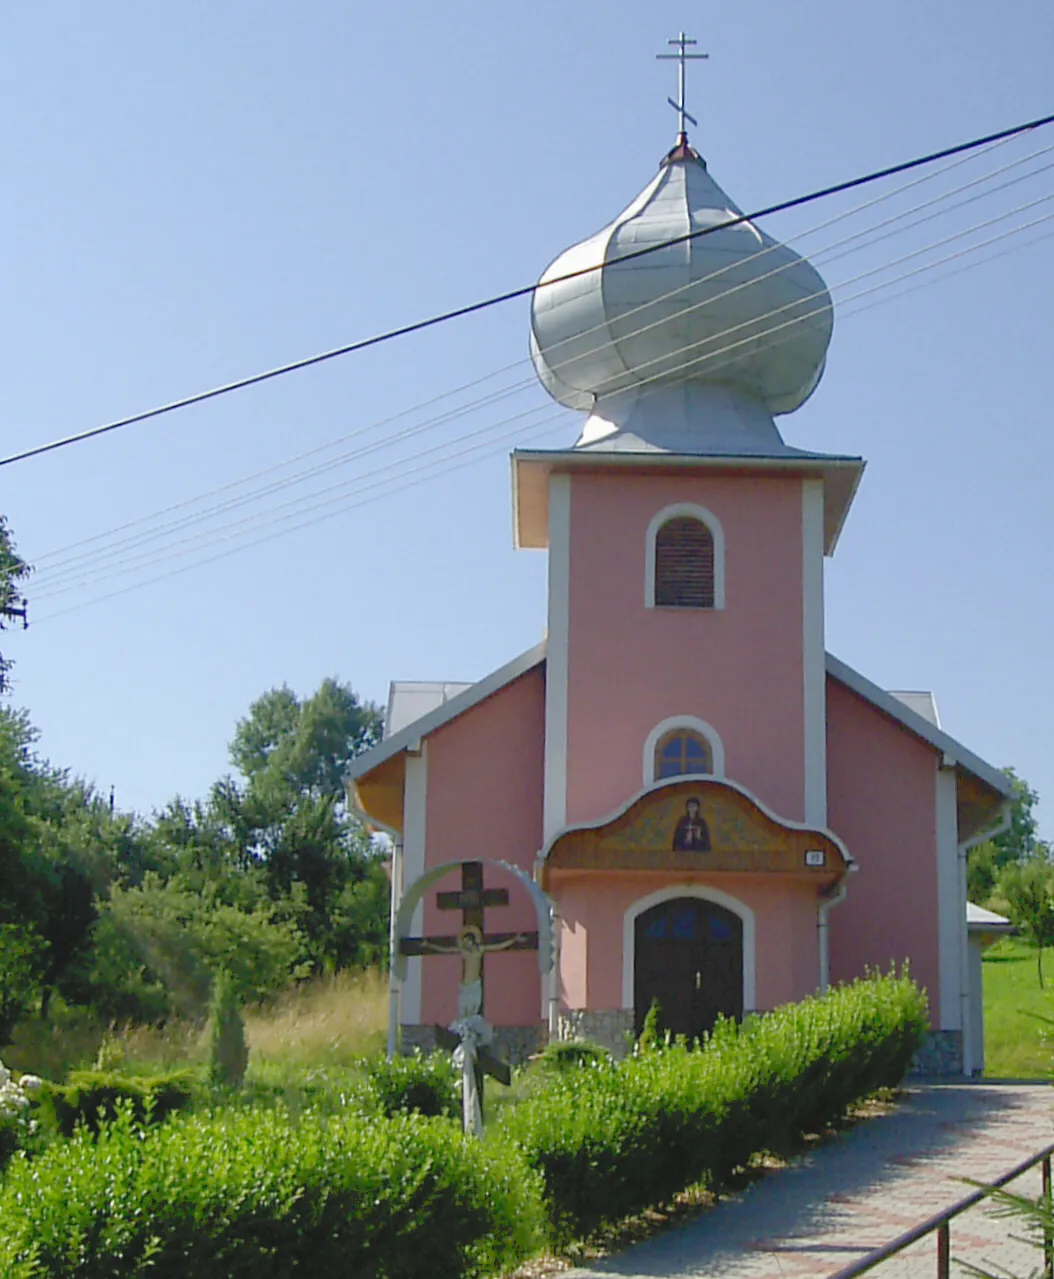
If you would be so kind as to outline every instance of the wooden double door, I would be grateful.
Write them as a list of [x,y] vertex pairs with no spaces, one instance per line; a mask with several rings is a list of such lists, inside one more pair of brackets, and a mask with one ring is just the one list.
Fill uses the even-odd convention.
[[712,1028],[719,1013],[741,1020],[743,1013],[743,934],[741,917],[709,900],[693,897],[681,897],[662,902],[637,916],[635,921],[634,990],[635,1026],[638,1036],[653,999],[660,1003],[662,1029],[694,1039]]

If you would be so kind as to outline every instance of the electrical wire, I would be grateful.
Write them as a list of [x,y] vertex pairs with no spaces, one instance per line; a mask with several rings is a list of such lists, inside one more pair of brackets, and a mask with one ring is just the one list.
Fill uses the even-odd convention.
[[[68,551],[99,541],[213,497],[327,451],[350,439],[380,428],[467,390],[473,389],[502,374],[533,363],[529,356],[515,361],[420,403],[254,472],[100,533],[34,557],[36,566],[61,557]],[[1013,140],[1008,137],[961,156],[945,166],[915,178],[794,235],[792,239],[797,242],[918,186],[935,180],[965,164],[972,163]],[[726,266],[628,310],[620,317],[625,320],[702,283],[713,279],[733,268]],[[487,397],[482,397],[461,408],[463,413],[517,390],[536,386],[536,379],[531,376]],[[605,321],[554,344],[548,349],[550,353],[606,327]],[[1047,146],[976,180],[981,182],[1049,151]],[[771,253],[780,246],[776,244],[765,248],[744,261],[744,266]],[[937,198],[942,199],[966,188],[960,187]],[[449,420],[452,413],[435,420]]]
[[[817,306],[782,323],[754,333],[739,341],[725,344],[717,350],[681,363],[671,368],[667,367],[652,377],[637,381],[637,386],[645,386],[657,380],[668,380],[670,376],[684,369],[698,370],[700,363],[708,364],[747,342],[756,342],[776,332],[792,327],[829,309],[829,303],[825,304],[828,296],[827,291],[823,290],[803,299],[799,299],[785,307],[778,308],[767,316],[756,318],[722,332],[718,337],[723,339],[743,328],[753,328],[767,319],[774,318],[789,310],[798,310],[803,303],[818,300]],[[1050,200],[1054,195],[1048,195],[1027,203],[1015,209],[987,220],[894,260],[850,278],[837,287],[842,288],[878,274],[883,274],[895,266],[931,252],[938,248],[1032,207]],[[277,511],[310,503],[317,506],[319,498],[329,493],[344,494],[349,487],[358,488],[364,477],[360,476],[347,481],[282,504],[262,514],[271,516]],[[216,533],[237,528],[257,522],[258,516],[250,516],[223,526],[218,530],[213,529],[175,543],[168,550],[181,545],[193,545],[204,540],[213,540]],[[111,572],[86,580],[93,581],[103,580],[126,571],[118,567],[123,564],[138,566],[150,561],[153,551],[117,560]],[[537,414],[538,409],[531,409],[503,421],[470,433],[461,439],[475,438],[493,431],[497,427]],[[38,598],[45,599],[69,589],[73,589],[86,579],[80,579],[74,584],[49,591],[45,590]],[[697,349],[718,339],[711,337],[697,343],[681,346],[679,353]],[[450,442],[444,442],[417,455],[428,456],[450,447]],[[367,476],[382,473],[402,463],[390,463],[373,472],[366,472]],[[857,297],[888,286],[892,282],[884,281],[874,287],[852,297]],[[665,363],[671,358],[667,355],[649,363]],[[1013,228],[1005,234],[1014,234],[1034,224],[1027,224],[1025,228]],[[969,246],[964,252],[971,252],[982,246]],[[937,263],[924,266],[920,270],[931,269]],[[895,282],[908,276],[903,275],[896,278]],[[728,364],[727,360],[721,363],[718,368]],[[715,370],[707,369],[711,375]],[[645,369],[648,363],[639,367]]]
[[[887,288],[901,281],[918,275],[924,272],[932,270],[951,261],[959,259],[968,254],[973,253],[991,244],[1046,222],[1054,218],[1054,214],[1050,214],[1024,225],[1011,228],[992,237],[978,245],[967,246],[953,254],[948,255],[934,263],[925,263],[888,281],[882,281],[847,298],[839,299],[839,306],[858,298],[870,295],[881,289]],[[363,485],[362,481],[368,477],[364,476],[360,477],[355,481],[357,491],[372,489],[389,484],[394,480],[403,481],[394,489],[389,489],[377,496],[384,496],[389,492],[401,491],[406,486],[405,481],[406,476],[423,472],[435,474],[440,473],[445,473],[445,466],[441,471],[437,471],[435,463],[425,462],[407,470],[400,475],[390,476],[386,479],[376,479],[373,483]],[[329,511],[321,515],[313,515],[311,519],[302,522],[292,528],[280,529],[277,533],[269,534],[263,539],[259,539],[247,545],[257,545],[262,540],[269,540],[273,537],[282,535],[288,532],[292,532],[341,512],[363,504],[360,500],[350,504],[343,498],[333,497],[316,509],[320,509],[336,505],[338,509]],[[767,331],[760,336],[765,337],[780,330],[785,330],[809,318],[820,311],[829,309],[831,305],[829,301],[804,315],[796,317]],[[907,255],[897,261],[902,262],[918,256],[920,253],[931,252],[934,248],[958,238],[965,233],[959,233],[958,235],[947,238],[923,249]],[[288,515],[280,517],[276,520],[270,520],[267,524],[259,525],[247,531],[249,535],[269,525],[285,523],[303,513],[299,510]],[[482,448],[486,448],[494,442],[488,439],[480,443],[470,445],[468,449],[452,455],[450,457],[459,457],[466,452],[474,454]],[[845,283],[851,283],[875,274],[878,271],[888,270],[892,264],[886,264],[886,266],[860,275]],[[729,347],[710,353],[710,356],[704,358],[711,359],[724,354],[729,350],[739,345],[739,343],[732,343]],[[150,564],[140,565],[146,567],[162,562],[166,559],[176,558],[180,555],[194,552],[179,552],[175,556],[169,555],[153,560]],[[472,438],[489,434],[493,428],[484,428],[468,437],[463,438]],[[222,542],[243,536],[243,534],[229,533],[225,538],[217,539]],[[449,442],[428,451],[432,453],[437,452],[449,447]],[[245,545],[240,545],[226,552],[221,552],[220,555],[247,548]],[[132,570],[127,569],[120,572],[112,573],[106,576],[120,576]],[[977,225],[982,226],[990,225],[1001,219],[990,219],[986,222]],[[202,564],[212,562],[216,557],[211,557],[207,560],[195,562]],[[687,365],[696,366],[698,361],[694,359],[686,362]],[[1043,201],[1035,201],[1021,208],[1031,207]],[[856,314],[869,308],[863,307],[857,309],[851,314]],[[566,415],[562,415],[560,419],[560,425],[567,420]],[[134,589],[135,586],[149,584],[146,582],[138,583],[127,589]],[[770,345],[776,345],[779,341],[786,340],[786,333],[783,338],[778,338],[776,343]],[[969,228],[966,233],[970,233],[978,228]],[[439,458],[440,464],[450,459]],[[380,468],[381,472],[392,468],[388,467]],[[56,591],[51,594],[61,594],[65,591]],[[378,499],[374,497],[365,501],[373,501]],[[97,601],[87,601],[85,606]],[[667,378],[669,374],[663,374],[663,379]],[[425,478],[431,478],[431,474],[427,474]],[[347,485],[334,487],[346,488]],[[1021,210],[1013,210],[1011,214]],[[96,578],[92,581],[104,580]],[[57,616],[59,614],[53,614],[49,617]],[[206,549],[201,546],[196,549]],[[112,598],[108,595],[102,598]],[[157,577],[150,581],[159,580]],[[518,428],[515,434],[519,434]],[[907,290],[901,292],[914,291]],[[76,588],[66,588],[67,590]],[[886,299],[878,299],[882,301]]]
[[[531,378],[510,388],[501,389],[477,400],[469,405],[450,410],[419,425],[410,427],[384,440],[356,450],[249,493],[217,505],[204,512],[195,512],[180,519],[159,526],[143,534],[126,537],[94,550],[83,550],[63,558],[61,552],[54,552],[47,556],[37,558],[37,563],[49,559],[58,559],[37,579],[47,586],[54,585],[56,581],[84,572],[89,562],[111,558],[113,552],[123,545],[134,544],[137,549],[147,542],[156,540],[170,531],[174,531],[193,523],[199,523],[215,518],[222,513],[258,500],[285,487],[304,482],[318,474],[347,464],[350,460],[376,452],[402,440],[415,436],[455,417],[462,416],[482,405],[491,404],[514,393],[525,386],[533,386],[535,380]],[[821,249],[817,252],[816,257],[825,259],[831,256],[833,250],[870,236],[874,230],[890,226],[903,221],[919,211],[944,202],[961,192],[989,182],[997,176],[1054,150],[1054,146],[1040,149],[924,202]],[[632,309],[619,318],[623,321],[632,314],[652,308],[671,297],[707,282],[727,272],[730,268],[725,266],[686,285],[682,285],[659,298],[650,300]],[[732,293],[791,268],[795,262],[782,264],[773,271],[727,290],[680,311],[679,316],[687,314],[701,306],[711,305]],[[1037,175],[1052,166],[1043,166],[994,187],[990,187],[972,199],[983,198],[1016,183]],[[75,552],[77,545],[87,545],[126,529],[149,521],[157,515],[119,526],[108,534],[100,534],[81,543],[62,549]],[[894,191],[868,202],[854,210],[828,220],[819,227],[828,226],[866,208],[890,198]],[[894,234],[938,216],[943,212],[950,212],[969,201],[961,201],[949,210],[941,210],[892,231],[887,231],[885,235]],[[632,333],[622,335],[619,341],[624,341],[665,322],[667,317],[663,316],[659,321],[646,325]],[[772,244],[737,265],[746,265],[782,246]],[[554,345],[546,350],[547,362],[551,361],[551,352],[569,341],[580,341],[585,334],[577,334]],[[848,252],[857,252],[887,236],[879,236],[867,240],[867,244],[859,244]],[[927,175],[904,185],[900,190],[915,186],[936,175]],[[977,157],[969,156],[960,159],[939,172],[943,172]],[[617,343],[609,342],[590,349],[588,355],[593,356],[599,351]],[[211,492],[217,492],[238,486],[245,481],[235,481]],[[556,371],[582,357],[577,356],[555,365]],[[298,456],[303,457],[325,450],[330,446],[323,445]],[[373,428],[360,428],[340,438],[347,439],[356,434],[360,434]],[[162,512],[177,509],[196,500],[190,498],[187,503],[181,503]],[[487,380],[492,374],[466,385],[471,387]],[[407,410],[402,414],[389,416],[384,422],[390,422],[412,410]],[[281,463],[256,474],[266,473],[279,468]],[[440,395],[425,403],[430,404],[446,397]],[[821,228],[812,228],[802,235],[807,235]],[[310,500],[318,494],[312,494],[300,500]],[[497,372],[503,372],[517,365],[510,365]],[[174,545],[184,544],[189,539],[182,539]],[[606,328],[605,324],[599,324],[594,329]],[[122,563],[130,562],[126,559],[116,561]],[[845,255],[837,254],[836,259]]]
[[[299,360],[186,397],[164,405],[34,447],[0,459],[0,468],[145,421],[310,367],[491,308],[517,298],[533,295],[541,285],[532,283]],[[1054,124],[1054,113],[1021,124],[822,188],[713,225],[695,230],[656,245],[650,245],[621,256],[613,261],[582,268],[545,282],[547,286],[583,276],[598,269],[637,259],[682,243],[795,208],[1013,137]]]

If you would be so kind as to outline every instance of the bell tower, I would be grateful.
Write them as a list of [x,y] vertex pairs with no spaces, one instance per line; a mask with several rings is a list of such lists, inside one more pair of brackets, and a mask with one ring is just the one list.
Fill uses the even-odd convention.
[[822,377],[833,321],[832,301],[822,278],[805,259],[752,223],[720,188],[687,138],[683,76],[689,40],[675,40],[680,73],[679,136],[649,184],[607,227],[560,255],[542,275],[531,306],[531,351],[537,375],[554,399],[585,414],[579,439],[571,450],[517,450],[512,460],[517,545],[549,550],[549,635],[546,674],[545,837],[549,840],[568,825],[599,820],[670,770],[728,777],[785,820],[827,826],[823,558],[833,550],[864,466],[860,458],[810,452],[786,445],[774,419],[802,406]]

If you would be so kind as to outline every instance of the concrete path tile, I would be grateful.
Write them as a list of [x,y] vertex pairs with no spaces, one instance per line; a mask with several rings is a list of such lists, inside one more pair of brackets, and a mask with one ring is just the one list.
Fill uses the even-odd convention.
[[[819,1279],[879,1249],[883,1244],[970,1193],[961,1180],[993,1181],[1054,1140],[1054,1092],[1045,1085],[964,1084],[913,1087],[893,1114],[864,1122],[838,1140],[771,1174],[693,1221],[588,1268],[568,1272],[567,1278],[682,1279]],[[1021,1226],[996,1217],[988,1204],[968,1210],[952,1223],[952,1256],[989,1268],[1004,1267],[1024,1279],[1039,1268],[1040,1254],[1019,1238]],[[869,1272],[877,1279],[936,1279],[936,1235],[931,1235]],[[1038,1167],[1010,1188],[1037,1196],[1041,1185]]]

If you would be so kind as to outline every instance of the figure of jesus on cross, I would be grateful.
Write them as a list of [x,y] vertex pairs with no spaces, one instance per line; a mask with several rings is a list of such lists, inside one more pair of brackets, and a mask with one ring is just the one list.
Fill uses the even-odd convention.
[[456,935],[402,938],[399,944],[400,954],[421,956],[455,954],[461,958],[457,1021],[449,1028],[435,1027],[438,1046],[452,1050],[463,1075],[463,1124],[466,1132],[482,1133],[482,1077],[485,1072],[507,1086],[511,1081],[509,1066],[488,1050],[492,1030],[483,1017],[484,985],[484,961],[487,954],[499,951],[539,950],[539,932],[486,933],[484,917],[485,908],[508,905],[507,889],[484,889],[482,862],[461,862],[462,885],[460,891],[437,893],[437,905],[442,910],[461,910],[463,925]]
[[483,889],[483,863],[465,861],[462,865],[462,886],[460,891],[437,893],[437,904],[441,910],[460,910],[462,914],[462,927],[456,935],[401,939],[400,950],[405,955],[459,954],[463,963],[458,1000],[458,1019],[463,1020],[483,1013],[483,967],[485,955],[498,951],[538,950],[538,932],[485,933],[484,910],[489,906],[504,906],[508,904],[508,892],[504,889]]

